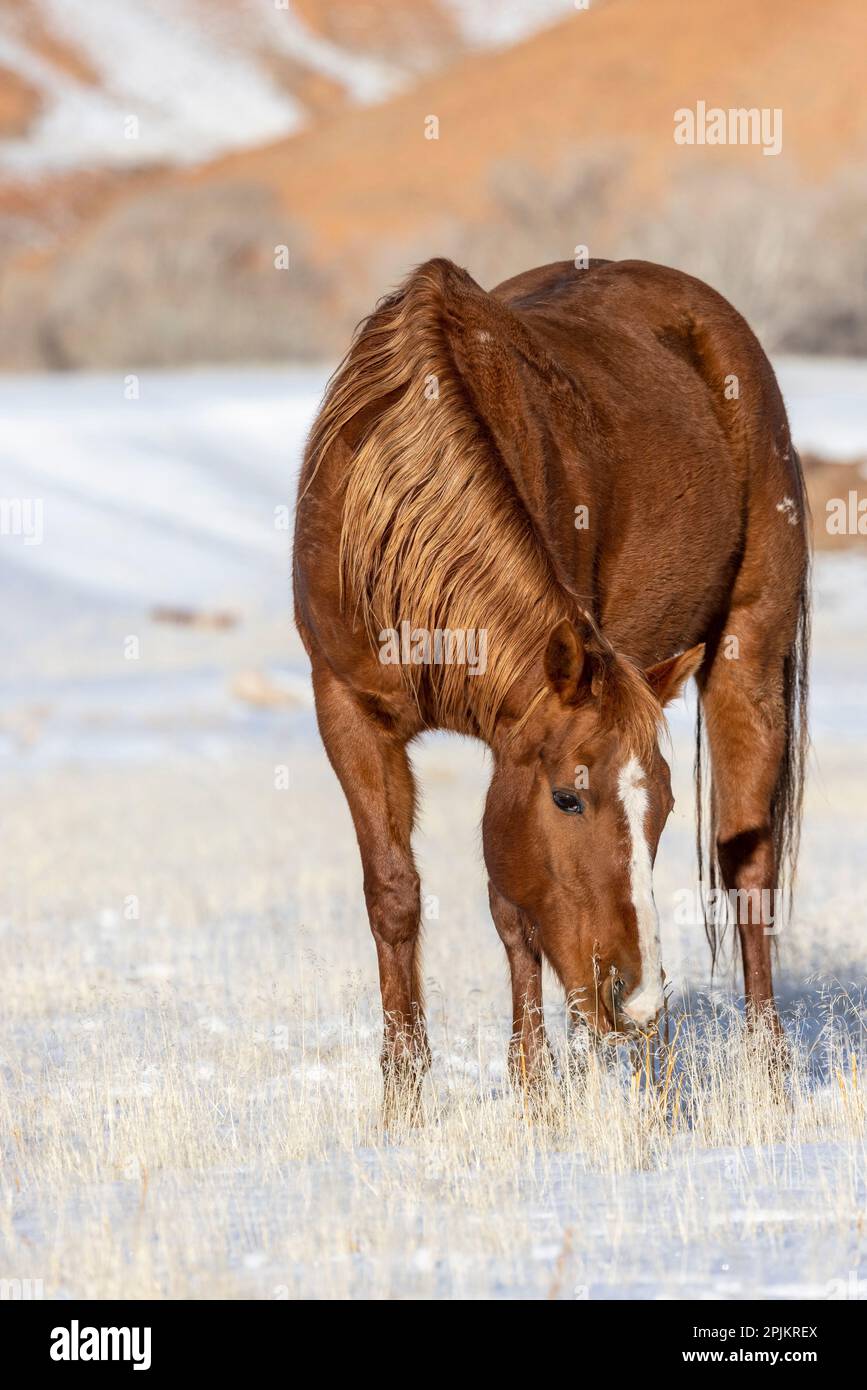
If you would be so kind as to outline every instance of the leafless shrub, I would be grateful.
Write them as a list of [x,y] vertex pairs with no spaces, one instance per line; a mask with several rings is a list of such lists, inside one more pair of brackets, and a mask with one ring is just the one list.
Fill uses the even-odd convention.
[[[83,242],[75,244],[57,261],[44,303],[35,307],[35,334],[43,363],[56,367],[91,367],[127,364],[162,366],[181,362],[255,360],[281,356],[304,357],[322,343],[329,320],[327,312],[328,278],[311,267],[298,233],[268,193],[256,186],[228,185],[219,189],[178,187],[118,205]],[[0,360],[13,363],[18,351],[12,322],[0,317]],[[275,269],[275,247],[289,247],[289,270]]]
[[[488,214],[473,224],[443,216],[409,239],[370,238],[359,254],[328,258],[310,246],[273,196],[260,185],[173,186],[123,202],[39,274],[6,268],[0,315],[0,365],[67,367],[146,365],[252,360],[337,358],[352,329],[381,293],[398,283],[413,265],[433,255],[451,256],[487,288],[533,265],[573,258],[580,246],[602,258],[638,257],[678,267],[710,282],[740,308],[771,351],[855,354],[867,352],[867,172],[848,170],[822,185],[810,186],[766,165],[753,175],[722,167],[678,175],[663,200],[636,207],[627,145],[616,141],[577,150],[552,170],[517,161],[495,165],[490,177]],[[274,269],[275,246],[289,246],[290,270]]]
[[769,351],[860,354],[867,351],[867,177],[848,174],[821,188],[730,172],[679,181],[665,204],[663,215],[646,222],[634,221],[618,242],[617,255],[633,255],[674,265],[707,281],[725,295],[747,317]]
[[674,266],[707,281],[730,299],[750,321],[769,351],[859,354],[867,350],[867,174],[846,171],[831,183],[814,188],[771,173],[748,176],[730,169],[680,177],[660,207],[636,208],[622,200],[625,151],[614,144],[606,150],[577,154],[552,177],[526,165],[512,164],[496,169],[491,189],[496,211],[488,226],[466,229],[457,238],[457,256],[485,286],[533,265],[573,257],[577,246],[587,246],[590,255],[615,259],[635,257]]

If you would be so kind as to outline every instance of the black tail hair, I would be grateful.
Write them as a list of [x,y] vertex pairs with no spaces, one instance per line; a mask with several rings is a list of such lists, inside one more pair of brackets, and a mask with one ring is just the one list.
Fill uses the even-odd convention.
[[[810,511],[801,463],[796,451],[792,447],[793,478],[807,543],[798,601],[798,613],[795,635],[783,667],[783,688],[786,728],[784,751],[771,804],[775,864],[785,917],[791,916],[794,899],[794,886],[799,848],[805,775],[809,744],[808,721],[809,659],[811,623],[811,584]],[[696,841],[699,881],[702,885],[706,868],[708,887],[712,892],[722,884],[717,848],[717,821],[711,769],[700,696],[697,703],[694,771],[696,802]],[[705,903],[705,932],[711,949],[712,971],[716,966],[720,943],[716,916],[707,912]]]

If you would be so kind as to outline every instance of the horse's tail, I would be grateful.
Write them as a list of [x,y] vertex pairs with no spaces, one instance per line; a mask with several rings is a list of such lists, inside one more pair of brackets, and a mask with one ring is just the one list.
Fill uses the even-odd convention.
[[[784,750],[771,805],[774,856],[779,890],[786,919],[791,916],[800,839],[805,776],[809,744],[808,721],[809,665],[811,622],[811,588],[810,509],[801,462],[796,450],[790,445],[791,481],[796,491],[799,514],[804,520],[805,549],[797,602],[797,616],[793,639],[783,665],[783,693],[785,728]],[[712,892],[722,885],[717,848],[717,828],[712,779],[700,697],[697,702],[694,770],[696,798],[696,843],[700,884],[706,880]],[[705,912],[705,929],[715,967],[719,948],[718,925],[714,914]]]
[[791,913],[800,840],[804,787],[809,744],[808,713],[810,642],[811,632],[811,552],[810,543],[811,515],[802,465],[796,450],[792,446],[791,455],[797,490],[797,505],[804,526],[805,550],[797,600],[798,606],[795,634],[784,664],[784,695],[786,726],[785,750],[773,801],[775,862],[779,867],[781,886],[785,889],[787,910]]

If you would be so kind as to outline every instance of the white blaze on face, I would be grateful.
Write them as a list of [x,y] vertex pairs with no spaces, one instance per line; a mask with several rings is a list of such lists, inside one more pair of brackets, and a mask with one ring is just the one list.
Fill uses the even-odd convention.
[[659,919],[653,895],[651,854],[646,836],[645,825],[648,800],[646,788],[642,785],[644,773],[639,760],[633,757],[624,766],[619,774],[618,791],[627,821],[630,845],[630,873],[631,895],[637,923],[641,963],[641,978],[638,985],[623,1003],[623,1011],[639,1026],[653,1022],[663,1005]]

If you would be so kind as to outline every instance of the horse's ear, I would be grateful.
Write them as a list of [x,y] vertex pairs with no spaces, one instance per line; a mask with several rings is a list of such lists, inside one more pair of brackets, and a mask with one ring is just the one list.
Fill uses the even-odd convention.
[[644,671],[645,676],[661,706],[666,706],[680,695],[687,681],[700,667],[705,655],[705,644],[700,644],[688,650],[656,664]]
[[547,681],[554,692],[567,704],[576,702],[585,664],[584,651],[575,627],[569,620],[564,618],[551,630],[544,656],[544,668]]
[[574,623],[565,618],[557,623],[550,633],[544,660],[545,673],[549,684],[565,704],[574,704],[587,695],[599,696],[603,691],[607,672],[616,661],[616,654],[587,614],[581,614]]

